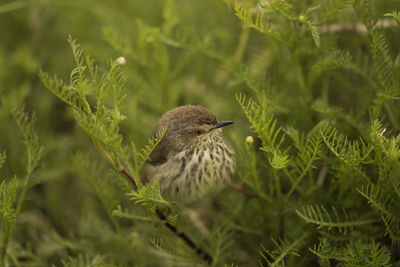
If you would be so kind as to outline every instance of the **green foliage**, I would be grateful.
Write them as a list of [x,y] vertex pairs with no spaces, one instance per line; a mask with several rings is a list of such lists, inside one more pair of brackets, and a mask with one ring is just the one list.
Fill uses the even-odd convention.
[[279,126],[276,130],[276,127],[277,120],[275,119],[271,110],[267,108],[263,108],[251,100],[246,102],[246,97],[242,95],[237,95],[237,99],[246,116],[249,120],[252,125],[252,127],[256,132],[263,143],[263,147],[260,149],[269,154],[269,162],[273,168],[278,169],[285,168],[289,162],[289,158],[286,151],[281,151],[280,147],[284,141],[284,134],[279,138],[281,132],[281,128]]
[[[111,154],[105,154],[108,159],[116,166],[118,166],[117,153],[123,153],[122,142],[122,137],[119,132],[119,123],[126,118],[120,112],[120,106],[125,96],[121,94],[124,83],[124,78],[121,71],[121,65],[117,60],[110,63],[109,70],[101,74],[91,57],[85,54],[76,41],[70,36],[68,40],[74,56],[76,68],[72,70],[70,77],[70,81],[68,85],[61,80],[54,78],[50,78],[49,75],[41,71],[40,77],[47,88],[59,98],[73,108],[73,116],[80,126],[92,137],[94,142],[103,153],[108,153],[99,146],[102,145]],[[90,106],[86,94],[88,94],[94,89],[96,96],[96,103],[94,111]],[[112,100],[112,108],[106,105],[105,100],[109,95]]]
[[[244,25],[249,28],[253,28],[260,32],[269,36],[279,41],[282,41],[282,37],[278,31],[274,31],[270,26],[268,21],[267,21],[263,15],[259,14],[256,15],[254,20],[250,10],[241,6],[241,5],[236,2],[235,3],[235,8],[236,16],[243,21]],[[279,1],[275,1],[273,2],[277,2]]]
[[345,247],[339,249],[335,248],[325,240],[322,240],[319,245],[314,247],[311,252],[318,256],[324,262],[329,264],[329,260],[338,260],[343,262],[343,266],[353,266],[351,267],[360,266],[392,266],[390,263],[390,252],[386,248],[381,246],[380,244],[373,241],[369,242],[363,242],[359,241],[353,242],[348,243]]
[[3,181],[0,186],[0,221],[2,226],[1,231],[2,236],[1,245],[0,263],[3,265],[6,261],[6,257],[8,245],[13,229],[15,225],[16,219],[18,215],[15,207],[16,205],[16,199],[17,195],[16,194],[19,184],[17,179],[14,179],[7,183]]
[[349,218],[350,216],[343,210],[344,218],[340,218],[340,217],[336,209],[332,206],[332,215],[328,212],[326,208],[322,206],[305,206],[300,210],[296,210],[297,214],[304,220],[309,223],[316,224],[318,229],[324,228],[325,226],[329,230],[334,229],[332,228],[337,228],[339,232],[345,231],[349,228],[371,224],[375,221],[370,219],[360,220],[350,220]]
[[332,53],[330,53],[325,57],[319,60],[315,63],[313,64],[312,69],[310,80],[312,84],[320,75],[329,70],[335,69],[343,66],[347,64],[351,61],[351,57],[349,53],[348,52],[340,51],[335,51]]
[[98,255],[93,257],[87,255],[84,257],[81,255],[79,255],[78,258],[71,258],[71,257],[66,260],[62,260],[62,266],[65,267],[109,267],[116,266],[116,265],[104,263],[104,257]]
[[5,229],[9,228],[15,223],[16,217],[15,205],[16,203],[16,192],[19,184],[17,179],[14,179],[7,183],[4,180],[0,186],[0,209],[2,225],[4,225]]
[[[400,61],[399,48],[400,4],[396,1],[345,0],[287,0],[251,1],[245,0],[93,1],[60,0],[55,1],[10,1],[0,4],[0,158],[0,266],[226,266],[398,266],[400,237],[400,112],[398,108]],[[149,140],[157,120],[165,111],[183,104],[200,104],[212,111],[219,120],[232,120],[236,123],[222,130],[235,151],[237,168],[232,187],[195,203],[185,204],[163,199],[158,182],[142,183],[140,178],[146,167],[146,160],[165,134],[165,129]]]
[[387,233],[390,237],[392,241],[397,243],[400,242],[400,223],[398,209],[398,205],[394,204],[399,201],[399,197],[393,194],[388,194],[387,190],[384,190],[379,186],[372,184],[368,184],[367,186],[363,187],[359,190],[357,190],[362,196],[366,198],[371,206],[378,211],[385,225]]
[[348,140],[348,137],[338,133],[336,129],[331,128],[328,126],[319,128],[321,129],[321,135],[325,143],[331,152],[339,159],[350,168],[356,171],[368,181],[370,180],[362,171],[361,165],[366,162],[368,157],[372,150],[372,147],[367,145],[362,141],[352,141]]
[[0,169],[2,167],[6,160],[7,156],[6,157],[6,152],[5,151],[1,154],[0,155]]
[[389,54],[388,45],[383,35],[377,32],[373,32],[372,39],[371,50],[375,66],[379,81],[382,87],[384,92],[393,96],[393,98],[396,94],[395,92],[391,92],[393,89],[394,76],[393,75],[393,65],[392,60]]
[[212,266],[219,266],[227,257],[230,253],[229,253],[234,245],[233,230],[228,227],[224,225],[221,223],[216,222],[214,226],[213,225],[212,234],[213,238],[212,247],[211,249],[213,258],[213,262]]
[[41,155],[42,149],[40,146],[38,136],[34,128],[35,118],[33,114],[30,118],[22,109],[16,109],[13,113],[14,117],[23,136],[24,142],[26,146],[27,154],[27,172],[26,177],[31,176],[38,166]]
[[394,11],[390,13],[387,13],[383,16],[389,17],[393,17],[393,20],[394,18],[399,25],[400,25],[400,12],[396,11]]
[[354,2],[354,0],[329,0],[322,4],[322,9],[324,12],[323,16],[322,17],[323,19],[321,20],[326,20],[333,17],[334,16],[341,12],[343,12],[343,10],[350,7]]
[[139,183],[139,176],[142,169],[148,158],[152,152],[158,144],[162,139],[167,129],[163,129],[160,133],[158,133],[154,139],[149,139],[149,144],[144,146],[139,152],[134,143],[132,143],[132,147],[134,160],[134,166],[135,172],[134,176]]
[[169,243],[167,240],[159,238],[154,238],[150,240],[153,245],[159,250],[172,255],[176,254],[176,249],[173,244]]
[[285,257],[290,256],[288,255],[298,256],[297,251],[298,247],[301,243],[305,237],[306,236],[303,236],[293,242],[280,241],[279,244],[276,240],[272,240],[274,243],[276,248],[274,250],[270,251],[267,249],[262,245],[261,246],[260,254],[262,258],[262,261],[260,259],[259,264],[262,266],[264,266],[262,262],[266,263],[270,266],[285,266],[285,260],[284,262]]
[[127,194],[130,198],[130,199],[135,201],[136,204],[140,204],[144,206],[149,206],[154,211],[158,204],[170,205],[169,204],[169,203],[162,198],[160,191],[160,187],[158,181],[154,181],[156,182],[150,182],[145,185],[142,187],[137,191],[131,191],[133,192]]
[[302,194],[302,190],[298,186],[302,179],[313,172],[311,171],[317,167],[313,163],[319,159],[319,155],[321,151],[322,139],[322,135],[314,135],[305,140],[304,136],[300,136],[298,132],[293,128],[289,128],[285,131],[292,139],[294,143],[294,146],[298,149],[298,153],[292,170],[287,172],[288,177],[293,182],[292,186],[287,195],[289,196],[297,189]]
[[[41,156],[42,148],[39,143],[39,139],[34,127],[35,119],[33,115],[31,117],[23,111],[22,108],[12,110],[13,115],[23,137],[23,142],[25,145],[27,153],[26,173],[21,186],[21,190],[17,199],[17,191],[20,186],[20,181],[15,177],[7,182],[3,180],[0,186],[0,220],[2,227],[1,232],[2,236],[0,258],[0,265],[7,263],[7,252],[16,222],[26,198],[26,195],[30,185],[31,178],[34,172],[38,167]],[[5,151],[0,158],[0,167],[4,163],[6,156]]]

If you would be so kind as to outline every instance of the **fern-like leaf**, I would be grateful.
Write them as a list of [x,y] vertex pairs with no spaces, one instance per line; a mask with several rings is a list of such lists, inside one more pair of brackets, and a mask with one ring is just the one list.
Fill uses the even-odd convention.
[[213,238],[212,246],[213,266],[218,266],[220,265],[216,265],[221,262],[226,254],[228,253],[233,245],[234,242],[233,233],[230,228],[223,224],[218,223],[216,224],[215,224],[212,230],[212,240]]
[[294,9],[293,5],[284,0],[271,0],[270,2],[269,0],[269,5],[272,9],[288,18],[288,19],[293,20],[295,19]]
[[310,79],[310,83],[312,84],[320,75],[329,70],[332,70],[340,67],[344,65],[349,64],[351,60],[351,55],[347,52],[338,50],[331,53],[314,63],[311,70]]
[[55,95],[64,102],[76,109],[85,113],[86,109],[86,105],[79,94],[75,89],[71,88],[67,85],[60,79],[55,76],[52,78],[46,73],[41,70],[39,72],[39,76],[46,88],[48,89]]
[[5,150],[3,153],[0,153],[0,169],[2,167],[5,162],[5,161],[7,157]]
[[362,186],[361,189],[356,189],[360,194],[367,199],[369,204],[380,213],[382,219],[386,227],[386,230],[393,242],[398,243],[400,242],[400,213],[396,212],[394,206],[393,201],[393,197],[381,188],[382,187],[371,184],[366,185],[368,186]]
[[268,110],[270,109],[263,108],[251,100],[246,102],[246,97],[241,95],[237,95],[237,100],[246,116],[250,122],[252,127],[258,135],[263,143],[261,150],[265,151],[269,156],[268,160],[271,166],[276,169],[281,169],[287,167],[290,161],[287,151],[281,151],[280,148],[281,145],[284,141],[285,136],[281,134],[281,127],[276,127],[277,121],[274,117],[272,111]]
[[381,85],[384,89],[385,94],[389,97],[396,97],[398,92],[393,90],[393,80],[394,79],[393,72],[393,62],[389,53],[388,45],[383,35],[377,32],[372,33],[372,42],[371,47],[376,73],[377,71],[378,78]]
[[366,186],[362,186],[361,188],[356,190],[361,194],[361,195],[367,199],[369,204],[383,215],[389,216],[390,217],[394,217],[394,215],[391,209],[392,205],[392,197],[379,187],[373,184],[367,184]]
[[348,214],[343,210],[343,216],[344,218],[343,221],[336,209],[332,205],[332,213],[328,212],[328,211],[324,206],[320,206],[316,205],[317,206],[306,206],[299,210],[295,210],[298,216],[308,223],[311,223],[317,225],[317,229],[326,228],[329,230],[336,229],[340,232],[346,232],[349,228],[350,230],[354,227],[357,227],[367,225],[377,221],[373,219],[355,220],[351,220]]
[[178,255],[176,247],[176,244],[166,239],[165,239],[157,237],[155,238],[151,238],[150,241],[156,248],[168,254],[175,255],[175,256]]
[[244,68],[246,69],[242,69],[240,73],[242,78],[249,87],[251,89],[257,94],[263,91],[267,91],[266,84],[266,82],[264,78],[265,76],[265,72],[261,70],[256,70],[248,68]]
[[345,266],[376,266],[387,267],[391,266],[391,256],[389,250],[385,247],[381,246],[380,244],[373,241],[369,242],[370,243],[359,241],[353,241],[349,243],[343,251],[344,257]]
[[[119,123],[127,118],[120,113],[120,106],[125,97],[123,90],[125,79],[122,73],[121,64],[117,61],[112,61],[108,70],[100,73],[92,58],[88,55],[86,55],[78,43],[70,37],[69,41],[77,67],[71,72],[70,79],[70,84],[66,85],[62,80],[55,78],[50,78],[48,74],[40,71],[40,77],[47,88],[63,101],[73,107],[72,111],[75,119],[78,123],[92,138],[96,147],[114,167],[115,166],[119,171],[122,167],[120,161],[119,156],[125,160],[127,159],[126,150],[122,145],[122,137],[119,131]],[[92,108],[86,98],[86,94],[93,91],[96,93],[96,108]],[[112,107],[104,103],[106,98],[112,98]]]
[[38,166],[41,156],[42,148],[39,143],[39,138],[35,130],[34,125],[36,119],[34,115],[30,116],[24,112],[22,108],[13,110],[13,115],[16,121],[23,136],[24,142],[26,146],[27,150],[27,156],[28,160],[27,169],[27,176],[29,176],[35,171]]
[[[9,228],[10,226],[14,225],[17,216],[15,208],[16,200],[16,194],[19,184],[18,180],[14,178],[7,183],[4,180],[0,185],[0,220],[4,226]],[[5,233],[2,234],[5,235]]]
[[336,129],[331,127],[327,125],[322,125],[320,130],[323,140],[331,152],[344,163],[349,167],[358,172],[362,177],[368,181],[370,180],[368,176],[362,171],[361,166],[362,163],[365,163],[373,148],[371,145],[367,144],[361,140],[359,141],[350,141],[347,136],[339,133]]
[[104,256],[97,255],[93,256],[88,255],[82,256],[81,254],[76,258],[69,257],[66,259],[61,261],[63,267],[84,267],[82,266],[89,267],[99,267],[97,266],[111,267],[116,266],[111,264],[107,264],[106,265]]
[[259,261],[260,266],[264,266],[263,262],[264,263],[271,267],[272,266],[276,267],[277,266],[285,266],[285,258],[290,255],[298,256],[297,251],[302,242],[305,238],[305,235],[292,242],[284,241],[280,240],[280,242],[273,240],[275,245],[275,249],[271,251],[267,249],[262,245],[260,252],[261,258]]
[[374,119],[371,123],[369,131],[369,138],[372,143],[374,146],[374,150],[379,153],[378,157],[382,157],[382,155],[386,149],[388,142],[389,141],[385,138],[384,134],[386,131],[386,129],[378,119]]
[[99,115],[97,121],[95,115],[91,114],[85,114],[78,112],[74,110],[73,113],[75,119],[78,123],[90,136],[96,140],[100,141],[107,149],[113,151],[118,150],[122,143],[122,137],[119,131],[119,127],[115,123],[114,119],[107,109],[100,107],[100,110],[97,111],[97,114],[102,114]]
[[386,228],[386,232],[390,237],[392,241],[392,243],[399,244],[400,242],[400,216],[394,217],[386,215],[383,215],[382,218],[385,224]]
[[235,2],[235,8],[234,6],[236,16],[243,22],[245,27],[252,28],[253,28],[262,33],[267,35],[272,38],[281,42],[283,42],[284,41],[278,31],[272,29],[269,24],[267,19],[261,14],[257,14],[254,19],[251,13],[251,10],[242,6],[239,3]]
[[4,263],[6,259],[8,247],[16,221],[19,211],[19,205],[16,198],[17,194],[17,190],[19,186],[19,181],[15,178],[7,183],[4,180],[0,185],[0,226],[1,224],[0,232],[2,237],[0,245],[0,265],[4,266]]
[[135,168],[134,169],[136,177],[138,177],[146,161],[150,155],[163,138],[166,132],[166,128],[164,128],[157,134],[156,134],[155,138],[149,140],[149,141],[148,145],[146,145],[139,151],[135,145],[136,144],[132,143],[132,149],[134,161]]
[[318,244],[318,245],[314,244],[313,248],[309,248],[310,251],[324,261],[328,261],[333,259],[341,261],[341,260],[345,260],[345,257],[343,255],[343,250],[338,248],[337,247],[332,245],[326,238],[323,238]]
[[170,203],[168,201],[164,200],[162,196],[161,197],[159,182],[157,181],[153,181],[155,182],[150,182],[140,188],[136,191],[133,191],[127,194],[130,198],[130,199],[135,201],[136,204],[140,204],[143,206],[147,206],[153,210],[155,210],[158,204],[162,204],[170,207]]
[[316,22],[308,22],[306,23],[309,28],[311,32],[312,37],[316,46],[319,48],[321,43],[321,40],[319,26]]
[[321,17],[320,21],[323,22],[331,18],[337,14],[343,11],[344,9],[350,7],[352,3],[353,5],[354,0],[329,0],[324,2],[322,5],[322,10],[324,11]]
[[344,266],[382,266],[386,267],[391,266],[390,259],[391,261],[390,253],[386,247],[382,246],[378,243],[376,243],[372,240],[371,242],[363,242],[359,240],[355,241],[351,241],[345,246],[339,248],[330,242],[326,239],[322,239],[318,245],[314,245],[314,248],[309,250],[314,254],[319,257],[323,261],[335,260],[344,264]]
[[311,170],[316,167],[312,164],[319,159],[319,155],[321,151],[322,141],[322,136],[319,134],[311,136],[306,142],[301,138],[299,136],[298,132],[292,128],[288,128],[285,132],[294,140],[296,148],[300,151],[297,156],[292,162],[294,162],[294,170],[288,173],[291,178],[292,182],[292,186],[287,195],[290,196],[296,189],[302,192],[298,187],[298,185],[302,180]]
[[392,11],[394,12],[384,14],[385,17],[392,17],[398,24],[400,27],[400,12],[396,11]]
[[122,210],[121,206],[119,204],[112,212],[112,216],[128,219],[135,221],[137,220],[138,221],[153,222],[155,223],[160,222],[159,220],[151,217],[142,216],[134,214],[131,213],[126,210]]

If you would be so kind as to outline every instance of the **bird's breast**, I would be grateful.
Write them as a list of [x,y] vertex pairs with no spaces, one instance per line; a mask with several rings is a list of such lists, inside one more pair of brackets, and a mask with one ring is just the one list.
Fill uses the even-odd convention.
[[230,145],[226,141],[221,139],[211,144],[204,143],[204,145],[190,148],[177,154],[171,161],[173,162],[169,175],[165,176],[159,180],[162,195],[168,199],[172,199],[185,202],[189,202],[197,200],[210,193],[215,193],[221,190],[230,182],[235,170],[236,165],[235,160],[234,153]]

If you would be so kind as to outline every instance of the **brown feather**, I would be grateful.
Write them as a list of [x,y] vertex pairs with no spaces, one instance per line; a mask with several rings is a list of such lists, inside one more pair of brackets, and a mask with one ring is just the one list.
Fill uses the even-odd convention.
[[168,159],[168,154],[173,153],[174,154],[184,149],[187,144],[182,136],[178,139],[176,137],[180,136],[172,133],[181,131],[190,127],[200,126],[205,124],[216,125],[217,121],[215,115],[213,114],[205,108],[199,105],[184,105],[186,106],[181,106],[168,111],[159,119],[151,137],[156,137],[159,132],[164,128],[167,129],[163,138],[151,154],[148,160],[149,164],[158,165],[165,163]]

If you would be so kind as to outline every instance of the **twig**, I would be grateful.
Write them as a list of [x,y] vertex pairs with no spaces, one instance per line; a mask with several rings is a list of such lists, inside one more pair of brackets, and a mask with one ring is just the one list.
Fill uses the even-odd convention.
[[[204,250],[196,246],[196,244],[192,241],[190,237],[183,232],[179,232],[176,227],[169,223],[166,216],[165,216],[159,208],[156,208],[156,213],[160,221],[178,237],[183,241],[191,248],[192,248],[199,257],[205,261],[210,264],[212,261],[212,257]],[[134,188],[138,188],[138,187],[134,179],[127,173],[125,169],[121,169],[120,172],[122,174],[133,184]]]
[[243,184],[240,185],[236,183],[232,182],[230,185],[234,190],[240,194],[242,198],[245,198],[245,194],[243,186]]
[[248,196],[251,197],[256,195],[254,194],[253,194],[250,192],[249,192],[245,189],[243,184],[236,184],[238,183],[231,182],[230,186],[238,193],[242,196],[241,197],[245,199],[247,195]]
[[319,187],[319,188],[323,186],[326,176],[329,170],[329,165],[323,165],[323,167],[321,169],[317,179],[317,187]]
[[[345,32],[354,32],[361,35],[364,35],[368,33],[368,30],[364,24],[360,23],[350,24],[337,23],[333,24],[322,25],[319,32],[324,33]],[[376,27],[387,28],[397,26],[397,24],[394,20],[390,19],[382,19],[378,21],[377,22]]]
[[197,247],[195,243],[183,232],[178,232],[177,228],[169,223],[166,216],[157,208],[156,213],[158,217],[162,222],[165,226],[178,236],[181,239],[190,247],[194,250],[199,257],[209,263],[213,262],[212,261],[212,258],[207,252],[202,249]]
[[120,172],[122,174],[131,182],[134,187],[134,189],[135,191],[138,187],[134,179],[127,173],[125,169],[121,169]]

